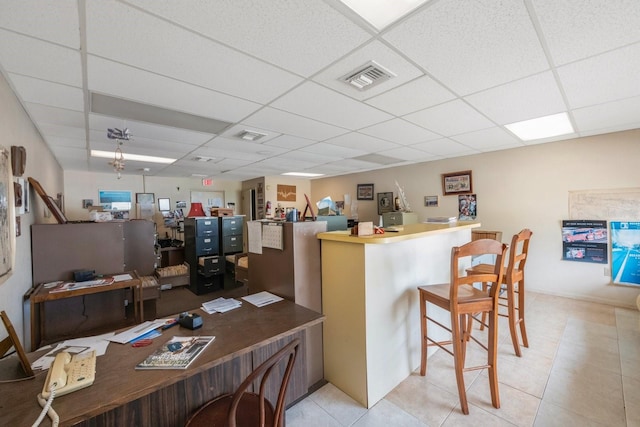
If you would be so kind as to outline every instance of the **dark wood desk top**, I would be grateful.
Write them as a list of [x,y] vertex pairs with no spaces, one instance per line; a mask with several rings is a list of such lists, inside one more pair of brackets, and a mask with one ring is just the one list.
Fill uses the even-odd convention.
[[[55,292],[51,292],[51,289],[45,288],[41,283],[30,296],[32,303],[39,303],[59,299],[70,298],[76,296],[98,293],[117,289],[135,287],[139,286],[141,282],[136,272],[125,272],[120,274],[127,274],[131,275],[132,279],[110,283],[111,284],[98,285],[82,288],[67,291]],[[112,275],[106,275],[105,278],[116,276],[116,274]]]
[[[96,378],[93,386],[54,399],[53,406],[60,417],[60,425],[72,425],[164,388],[244,354],[323,321],[325,316],[288,301],[284,300],[264,307],[258,308],[244,301],[240,308],[228,312],[209,315],[199,309],[194,311],[203,317],[203,327],[194,331],[178,326],[164,331],[150,346],[135,348],[128,344],[124,345],[110,343],[106,355],[97,357]],[[175,335],[182,336],[213,335],[217,339],[185,370],[134,370],[135,365]],[[0,425],[30,425],[37,417],[41,409],[35,397],[41,392],[47,372],[40,372],[34,380],[0,384]],[[34,362],[42,353],[28,353],[29,359]],[[48,417],[42,425],[49,425]]]

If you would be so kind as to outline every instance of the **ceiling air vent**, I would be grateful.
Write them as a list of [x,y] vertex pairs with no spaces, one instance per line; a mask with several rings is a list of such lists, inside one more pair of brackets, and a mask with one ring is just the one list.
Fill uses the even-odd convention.
[[394,73],[386,69],[374,61],[370,61],[358,69],[347,74],[339,79],[362,91],[370,88],[391,78],[396,76]]
[[247,141],[251,141],[254,142],[268,135],[260,132],[249,130],[244,130],[236,136],[240,138]]

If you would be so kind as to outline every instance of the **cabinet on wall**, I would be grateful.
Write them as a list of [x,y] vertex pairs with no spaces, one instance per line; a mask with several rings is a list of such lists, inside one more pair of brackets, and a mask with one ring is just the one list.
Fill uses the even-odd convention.
[[184,243],[185,249],[185,260],[190,266],[190,288],[192,292],[199,295],[221,289],[224,276],[223,259],[220,255],[219,232],[219,217],[196,217],[194,218],[185,218],[185,239]]
[[383,226],[385,227],[397,225],[415,224],[418,223],[418,218],[417,213],[413,212],[388,212],[383,214]]

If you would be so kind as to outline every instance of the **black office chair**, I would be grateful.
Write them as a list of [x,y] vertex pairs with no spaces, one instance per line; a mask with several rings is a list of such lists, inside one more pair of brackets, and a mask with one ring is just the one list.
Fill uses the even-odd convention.
[[[186,427],[230,427],[243,426],[280,427],[284,425],[285,394],[300,344],[300,339],[294,339],[280,350],[255,369],[242,383],[234,393],[224,394],[207,403],[195,412],[186,423]],[[265,397],[265,385],[274,368],[286,358],[288,358],[285,371],[281,383],[275,408]],[[260,378],[259,393],[244,391]]]

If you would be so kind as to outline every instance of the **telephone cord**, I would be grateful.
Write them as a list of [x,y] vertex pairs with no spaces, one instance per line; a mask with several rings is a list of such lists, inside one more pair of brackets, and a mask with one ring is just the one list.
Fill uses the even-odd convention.
[[45,415],[48,415],[52,423],[52,427],[57,427],[59,423],[59,417],[55,410],[51,407],[55,394],[55,387],[51,386],[50,395],[46,401],[40,392],[37,397],[40,406],[43,408],[39,416],[32,426],[33,427],[38,427],[43,420]]

